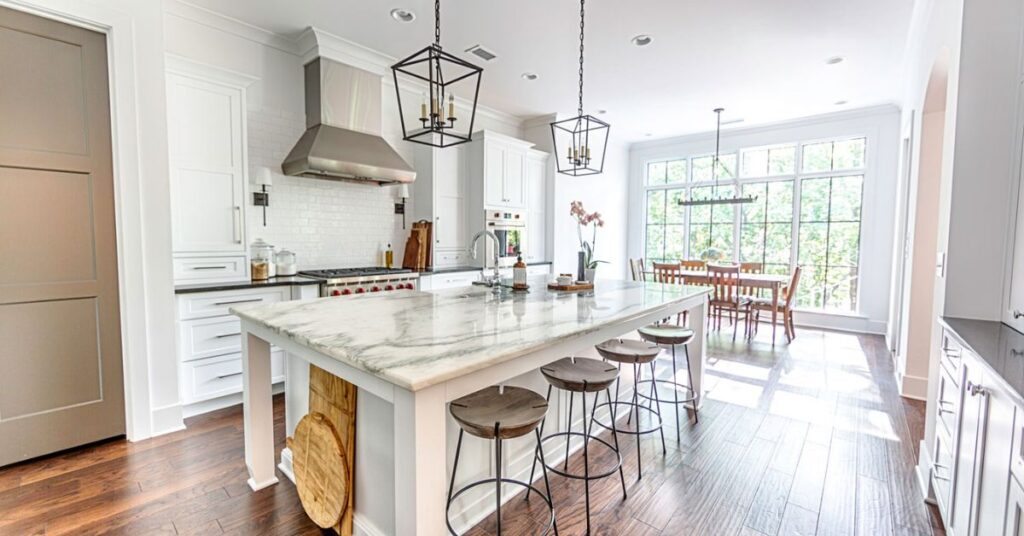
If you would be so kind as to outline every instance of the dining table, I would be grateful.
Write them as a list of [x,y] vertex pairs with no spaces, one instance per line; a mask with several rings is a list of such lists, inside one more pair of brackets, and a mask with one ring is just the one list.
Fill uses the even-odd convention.
[[[771,317],[773,328],[776,324],[777,320],[779,300],[783,291],[789,284],[791,276],[782,274],[754,273],[740,272],[736,285],[743,288],[765,289],[771,293],[772,306]],[[711,286],[712,280],[707,271],[699,270],[683,270],[673,274],[682,278],[682,283],[688,285]],[[648,271],[644,274],[648,280],[653,280],[654,272]],[[773,345],[775,341],[775,334],[773,329]]]

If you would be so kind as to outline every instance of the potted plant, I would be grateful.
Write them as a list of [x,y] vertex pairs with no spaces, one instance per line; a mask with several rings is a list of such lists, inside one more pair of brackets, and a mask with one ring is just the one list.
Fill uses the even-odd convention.
[[[578,278],[592,283],[595,279],[596,269],[598,264],[606,262],[595,259],[596,237],[597,227],[604,227],[604,222],[599,212],[590,213],[586,212],[581,201],[573,201],[571,204],[570,215],[576,220],[580,250],[578,254]],[[590,241],[584,240],[584,232],[587,227],[590,227]]]

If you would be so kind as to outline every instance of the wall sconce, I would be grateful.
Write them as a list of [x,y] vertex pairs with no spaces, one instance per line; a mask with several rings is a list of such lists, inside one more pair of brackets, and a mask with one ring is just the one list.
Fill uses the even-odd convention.
[[395,214],[401,214],[403,217],[403,230],[406,229],[406,202],[410,195],[408,184],[400,184],[397,188],[397,196],[401,201],[395,204]]
[[261,191],[253,193],[254,205],[263,207],[263,226],[266,226],[266,209],[269,205],[269,193],[267,189],[272,186],[272,171],[268,168],[264,167],[259,169],[256,180],[256,184],[261,187]]

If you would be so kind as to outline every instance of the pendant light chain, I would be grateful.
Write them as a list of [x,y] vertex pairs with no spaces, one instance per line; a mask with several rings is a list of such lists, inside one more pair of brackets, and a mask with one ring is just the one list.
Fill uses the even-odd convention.
[[580,45],[579,49],[580,53],[579,62],[579,86],[578,109],[578,115],[583,116],[583,98],[584,76],[584,40],[585,18],[585,10],[584,8],[585,0],[580,0]]
[[435,0],[435,44],[438,49],[442,48],[441,47],[440,40],[441,36],[440,23],[440,0]]

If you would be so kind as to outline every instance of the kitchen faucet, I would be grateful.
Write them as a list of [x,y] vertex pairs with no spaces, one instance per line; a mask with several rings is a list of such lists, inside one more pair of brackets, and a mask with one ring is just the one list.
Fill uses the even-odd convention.
[[486,274],[486,266],[483,266],[481,272],[481,280],[473,283],[495,288],[500,286],[499,255],[500,242],[495,233],[485,229],[476,233],[471,240],[470,251],[471,257],[475,260],[477,256],[476,252],[478,240],[483,237],[488,237],[494,241],[493,273],[490,276]]

